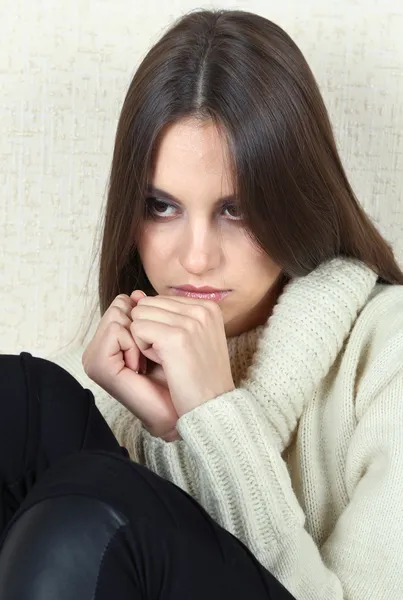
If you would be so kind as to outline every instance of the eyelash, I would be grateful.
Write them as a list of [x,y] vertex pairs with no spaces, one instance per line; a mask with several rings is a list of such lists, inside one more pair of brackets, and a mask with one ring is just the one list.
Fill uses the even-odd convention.
[[[146,200],[146,212],[149,216],[155,220],[169,220],[173,217],[165,217],[155,213],[154,211],[155,205],[159,204],[160,206],[172,208],[179,208],[174,205],[164,200],[160,200],[154,197],[147,197]],[[232,207],[237,208],[236,204],[226,204],[222,206],[221,211]],[[242,220],[242,216],[237,217],[228,217],[228,220],[238,222]]]

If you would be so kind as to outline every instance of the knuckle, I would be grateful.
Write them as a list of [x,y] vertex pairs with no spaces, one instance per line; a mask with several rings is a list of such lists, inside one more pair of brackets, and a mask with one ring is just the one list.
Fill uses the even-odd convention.
[[114,305],[113,304],[110,308],[109,316],[108,314],[109,319],[115,320],[121,316],[121,310],[118,306]]
[[116,314],[116,306],[112,304],[108,308],[103,315],[99,324],[99,328],[105,327],[108,322],[112,319],[114,314]]
[[200,306],[196,306],[192,307],[192,310],[190,314],[192,318],[191,320],[195,322],[192,324],[192,328],[196,331],[200,331],[200,328],[204,328],[209,325],[210,321],[211,321],[212,315],[208,307],[204,305]]
[[205,306],[197,306],[195,311],[195,316],[196,318],[201,324],[206,325],[208,322],[210,318],[210,313],[209,309]]
[[119,323],[115,320],[109,322],[106,329],[109,334],[117,334],[119,331],[121,327],[120,323]]
[[87,376],[91,378],[92,378],[93,372],[93,361],[91,360],[91,356],[87,353],[88,354],[84,353],[82,357],[82,363],[83,369]]
[[189,334],[187,330],[185,329],[179,328],[175,330],[175,332],[173,336],[175,345],[178,347],[183,347],[187,345],[189,338]]
[[126,294],[122,293],[118,295],[117,295],[114,301],[121,301],[128,302],[130,299],[128,295]]
[[203,322],[200,319],[196,318],[190,318],[186,320],[186,324],[185,329],[186,330],[193,335],[195,335],[199,333],[203,326]]
[[129,297],[125,294],[119,294],[113,301],[106,312],[108,312],[114,310],[119,310],[123,312],[127,312],[128,308],[132,307],[132,303]]
[[116,305],[112,305],[105,314],[103,318],[106,325],[107,325],[111,322],[115,322],[127,327],[130,321],[130,318],[128,314]]
[[84,371],[89,378],[92,380],[94,375],[92,365],[89,363],[85,364],[83,366]]

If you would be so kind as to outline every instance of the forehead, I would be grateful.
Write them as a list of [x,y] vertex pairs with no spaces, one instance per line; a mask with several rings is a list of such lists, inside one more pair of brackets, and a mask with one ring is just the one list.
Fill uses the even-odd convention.
[[227,176],[230,170],[229,155],[225,138],[212,121],[201,122],[194,119],[187,119],[171,125],[166,128],[159,139],[156,149],[153,167],[153,175],[154,183],[162,178],[167,179],[180,172],[184,175],[189,171],[193,176],[196,174],[218,176]]

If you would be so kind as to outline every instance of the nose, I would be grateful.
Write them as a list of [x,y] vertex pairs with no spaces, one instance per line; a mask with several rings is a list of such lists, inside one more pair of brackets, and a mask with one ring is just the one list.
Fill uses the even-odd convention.
[[211,225],[204,222],[199,222],[192,225],[188,223],[180,239],[178,239],[179,247],[180,262],[183,268],[190,273],[196,275],[201,275],[211,270],[217,269],[220,264],[222,252],[219,232]]

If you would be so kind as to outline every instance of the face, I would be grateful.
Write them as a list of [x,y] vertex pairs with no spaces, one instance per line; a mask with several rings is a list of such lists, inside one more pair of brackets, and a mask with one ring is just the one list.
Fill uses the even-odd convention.
[[242,219],[234,199],[227,198],[234,192],[229,178],[228,157],[225,143],[212,122],[202,123],[192,119],[171,125],[166,131],[159,144],[147,203],[150,215],[145,221],[138,249],[144,269],[151,284],[159,295],[176,295],[174,288],[186,285],[231,290],[219,303],[222,313],[227,338],[249,330],[266,321],[276,300],[275,283],[282,271],[266,254],[256,247],[246,234]]

